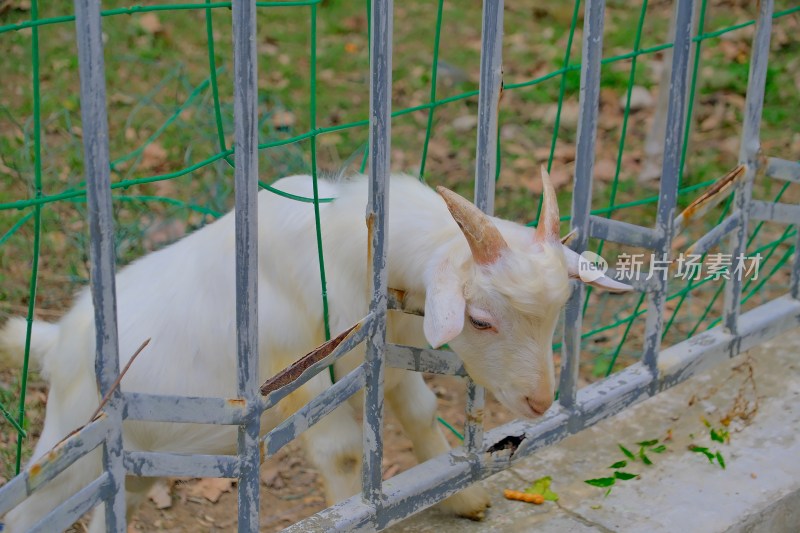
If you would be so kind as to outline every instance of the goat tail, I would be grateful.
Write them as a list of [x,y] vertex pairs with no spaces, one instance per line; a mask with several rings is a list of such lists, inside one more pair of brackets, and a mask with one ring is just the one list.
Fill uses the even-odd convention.
[[[0,368],[19,368],[23,366],[26,343],[27,329],[27,319],[20,317],[12,317],[0,329]],[[32,369],[41,369],[46,354],[52,350],[58,340],[59,330],[59,325],[40,321],[33,321],[30,344],[30,355],[29,364]]]

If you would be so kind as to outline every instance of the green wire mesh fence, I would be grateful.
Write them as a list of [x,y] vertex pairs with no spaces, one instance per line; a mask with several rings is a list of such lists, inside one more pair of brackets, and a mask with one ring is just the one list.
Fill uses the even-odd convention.
[[[125,263],[219,217],[232,206],[232,55],[229,2],[110,6],[104,11],[116,237],[118,260]],[[88,277],[75,30],[70,2],[12,2],[0,6],[0,39],[6,52],[0,60],[5,81],[0,92],[0,295],[3,313],[52,318],[68,306],[71,295]],[[270,187],[272,180],[290,174],[358,171],[366,163],[369,2],[309,1],[259,2],[260,122],[261,187],[317,207],[328,198],[299,198]],[[563,213],[567,211],[575,135],[580,61],[581,1],[565,7],[527,0],[506,7],[504,94],[499,118],[498,215],[536,223],[540,206],[532,177],[542,162],[559,182]],[[472,181],[481,6],[439,2],[404,2],[396,7],[394,167],[464,192]],[[657,91],[654,70],[671,47],[668,28],[672,5],[644,0],[640,5],[608,2],[601,100],[601,133],[593,214],[650,225],[657,201],[656,188],[636,180],[652,105],[641,99]],[[687,128],[680,166],[684,169],[678,203],[685,205],[736,164],[736,148],[741,96],[747,81],[748,37],[753,13],[737,3],[701,1],[697,11]],[[644,323],[643,295],[614,300],[588,291],[584,307],[584,378],[592,381],[640,356]],[[786,92],[798,70],[798,41],[788,36],[800,17],[800,8],[788,2],[775,11],[775,58],[768,78],[764,141],[792,153],[798,128],[786,128]],[[668,346],[719,323],[724,279],[671,280],[663,342]],[[748,240],[748,255],[761,254],[759,277],[746,280],[742,301],[745,307],[786,289],[787,270],[783,268],[793,255],[796,228],[757,223]],[[27,355],[24,367],[0,373],[0,413],[8,429],[0,446],[5,478],[19,471],[32,423],[26,415]],[[727,215],[729,202],[687,231],[683,247]],[[757,183],[756,193],[773,201],[793,195],[788,183],[776,191]],[[590,247],[611,260],[623,250],[597,241]],[[320,260],[321,302],[327,318],[326,273]],[[322,252],[322,235],[318,224],[316,247]]]

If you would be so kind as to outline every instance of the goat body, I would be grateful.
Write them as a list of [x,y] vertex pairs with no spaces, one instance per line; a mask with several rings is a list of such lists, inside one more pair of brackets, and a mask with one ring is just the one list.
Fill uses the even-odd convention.
[[[550,348],[555,318],[568,293],[566,265],[560,245],[536,239],[530,228],[485,216],[500,237],[491,261],[479,259],[469,228],[435,192],[411,176],[393,175],[390,180],[388,285],[405,291],[410,304],[427,309],[425,319],[393,312],[388,315],[388,341],[417,346],[451,344],[474,379],[492,389],[501,401],[522,416],[538,415],[552,403],[552,355]],[[152,339],[120,383],[124,391],[187,396],[236,397],[235,244],[234,218],[231,212],[214,223],[121,269],[116,279],[120,359],[122,367],[145,339]],[[258,266],[259,380],[263,381],[324,341],[321,293],[313,206],[262,191],[258,198],[259,258]],[[94,373],[95,335],[91,294],[84,288],[58,324],[34,323],[32,355],[50,384],[44,428],[32,459],[38,459],[70,432],[85,423],[100,401]],[[364,220],[368,183],[363,175],[346,180],[319,182],[319,195],[336,199],[320,205],[331,331],[336,334],[368,313],[367,229]],[[345,499],[358,491],[362,432],[354,417],[355,401],[341,406],[303,435],[307,453],[322,473],[329,502]],[[386,369],[386,401],[399,418],[421,462],[449,450],[436,421],[436,398],[417,373]],[[124,438],[126,450],[213,454],[235,453],[237,427],[208,425],[125,421]],[[12,532],[25,531],[50,508],[100,473],[100,451],[94,451],[7,515],[6,524]],[[262,416],[262,428],[265,432],[331,385],[327,373],[322,373]],[[454,512],[480,519],[489,500],[479,487],[472,487],[445,502]],[[21,360],[25,337],[25,320],[12,318],[0,333],[0,352]],[[274,186],[294,195],[312,196],[311,177],[295,176],[279,180]],[[137,506],[153,480],[129,478],[126,496],[130,512]],[[335,363],[336,375],[345,375],[363,360],[363,346]],[[92,519],[91,532],[104,529],[102,511]]]

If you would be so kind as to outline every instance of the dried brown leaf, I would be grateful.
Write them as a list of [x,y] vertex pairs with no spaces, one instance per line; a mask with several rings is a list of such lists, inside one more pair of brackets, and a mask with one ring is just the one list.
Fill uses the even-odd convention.
[[199,495],[212,503],[217,503],[223,494],[231,491],[235,480],[226,478],[206,478],[198,480],[191,488],[190,491],[195,496]]
[[157,14],[152,12],[147,12],[149,13],[145,13],[139,17],[139,25],[143,31],[149,34],[154,35],[158,34],[163,32],[163,27]]
[[150,170],[154,170],[160,167],[166,162],[168,153],[158,142],[150,142],[144,149],[142,153],[141,166],[143,169]]
[[165,482],[158,482],[152,487],[148,493],[148,498],[153,501],[157,509],[169,509],[172,505],[172,497],[170,488],[166,484]]

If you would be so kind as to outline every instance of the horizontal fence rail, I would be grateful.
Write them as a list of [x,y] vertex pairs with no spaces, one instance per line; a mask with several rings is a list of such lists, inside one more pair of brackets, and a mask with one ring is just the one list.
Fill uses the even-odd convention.
[[[258,240],[259,150],[278,145],[259,142],[256,8],[305,5],[312,13],[312,71],[315,77],[317,0],[290,2],[241,1],[125,8],[101,11],[99,0],[75,0],[75,15],[0,27],[0,33],[76,20],[80,66],[82,126],[86,188],[46,196],[38,189],[33,199],[0,204],[0,209],[34,207],[38,221],[41,207],[50,202],[87,196],[91,240],[92,289],[97,350],[96,371],[100,394],[109,398],[101,413],[0,488],[0,518],[77,462],[101,455],[102,471],[38,521],[33,531],[63,530],[101,503],[106,531],[126,532],[124,475],[151,477],[238,477],[238,531],[258,531],[261,516],[271,511],[259,507],[259,465],[362,390],[364,401],[362,492],[285,529],[290,532],[380,530],[426,508],[556,442],[800,324],[800,205],[752,199],[755,176],[800,184],[800,164],[761,152],[760,133],[773,14],[773,0],[761,0],[753,40],[738,168],[718,184],[719,195],[733,191],[732,210],[692,245],[692,252],[704,255],[720,245],[734,257],[747,251],[752,220],[788,225],[795,244],[790,292],[742,313],[741,304],[754,292],[738,278],[725,283],[723,317],[712,327],[662,349],[668,298],[667,279],[631,280],[641,299],[630,320],[647,312],[641,361],[588,386],[578,388],[584,310],[591,290],[575,280],[564,313],[558,403],[537,421],[517,420],[485,432],[483,425],[484,390],[470,379],[461,360],[451,351],[387,343],[388,311],[420,316],[424,311],[407,307],[404,294],[389,287],[388,237],[392,118],[411,111],[392,109],[393,0],[373,0],[370,4],[370,109],[367,121],[323,128],[298,136],[279,141],[282,145],[310,138],[315,159],[317,135],[362,125],[369,128],[368,160],[363,161],[370,181],[366,216],[369,238],[369,313],[343,332],[330,332],[318,206],[332,199],[319,198],[314,167],[314,198],[293,197],[315,205],[326,342],[265,382],[259,383],[258,259],[260,245],[270,254],[269,243]],[[230,8],[233,22],[235,146],[197,165],[232,159],[235,173],[235,229],[237,396],[230,398],[173,396],[121,390],[117,332],[112,203],[113,189],[176,177],[183,172],[111,184],[101,18],[160,10]],[[569,247],[576,252],[587,251],[592,238],[646,250],[664,258],[674,254],[674,239],[692,220],[691,208],[677,215],[693,87],[691,50],[711,34],[692,36],[694,1],[677,0],[674,41],[657,49],[672,49],[670,92],[655,220],[652,228],[610,218],[614,203],[604,212],[592,209],[602,66],[611,60],[603,57],[605,1],[589,0],[584,5],[581,65],[570,65],[568,49],[561,75],[580,68],[580,97]],[[465,444],[383,481],[384,376],[387,368],[467,378]],[[498,119],[503,91],[524,86],[503,85],[502,62],[504,0],[484,0],[479,91],[448,100],[478,96],[475,204],[486,213],[493,213],[498,169]],[[236,454],[204,455],[124,449],[122,420],[237,426]],[[263,413],[329,368],[334,384],[271,430],[260,427]],[[366,357],[350,374],[334,377],[333,364],[363,343]],[[448,101],[435,99],[435,65],[431,102],[413,110],[428,110],[428,137],[434,109]],[[652,51],[639,50],[640,24],[635,51],[626,60]],[[576,5],[572,30],[579,19]]]

